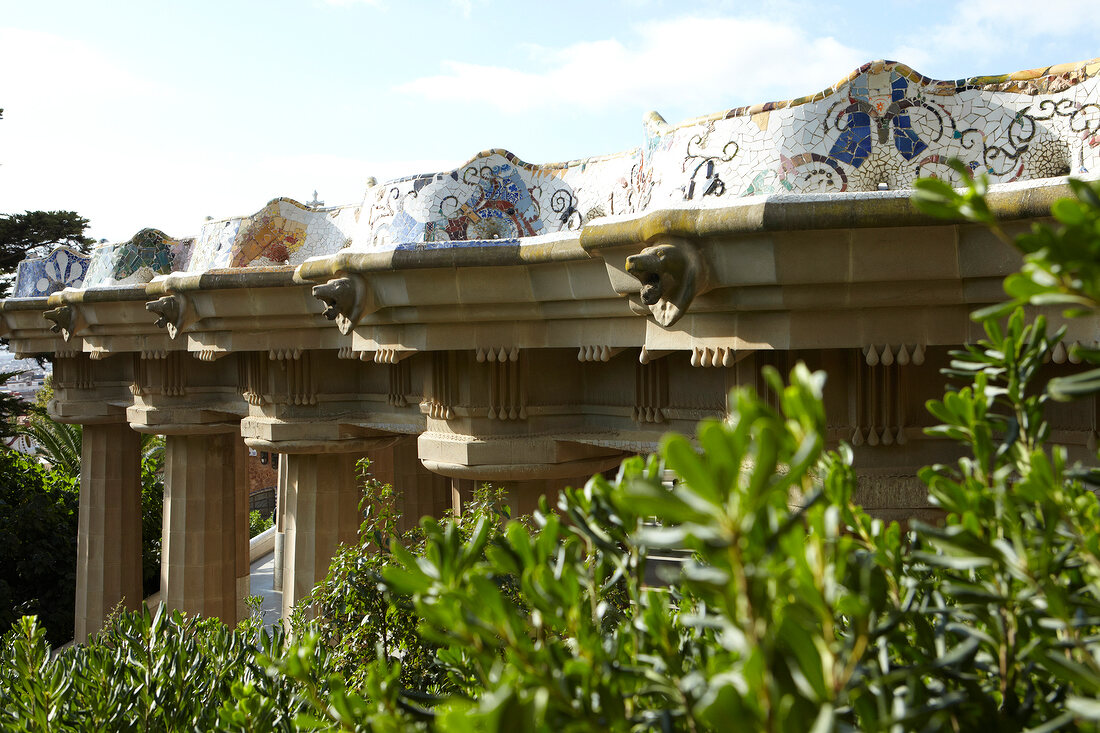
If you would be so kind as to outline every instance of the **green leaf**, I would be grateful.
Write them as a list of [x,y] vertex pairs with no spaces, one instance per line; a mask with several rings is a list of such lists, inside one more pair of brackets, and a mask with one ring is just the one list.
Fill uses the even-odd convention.
[[661,450],[668,468],[672,470],[682,479],[682,483],[703,500],[717,507],[723,503],[713,472],[685,437],[672,433],[663,438]]

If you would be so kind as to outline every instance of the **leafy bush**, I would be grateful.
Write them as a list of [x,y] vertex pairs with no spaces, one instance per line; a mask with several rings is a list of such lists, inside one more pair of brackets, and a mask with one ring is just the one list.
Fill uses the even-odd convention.
[[41,629],[32,618],[25,617],[0,639],[0,723],[6,731],[76,730],[213,730],[248,731],[293,730],[292,720],[304,705],[291,678],[267,670],[266,659],[282,655],[285,638],[279,628],[265,629],[256,621],[246,623],[234,631],[214,620],[203,620],[166,612],[152,613],[125,613],[109,621],[107,628],[88,645],[68,648],[53,656]]
[[[419,618],[409,598],[387,591],[381,572],[394,561],[389,549],[390,539],[395,537],[418,554],[424,551],[425,534],[419,527],[402,533],[398,528],[400,515],[395,506],[393,487],[374,478],[369,471],[370,460],[363,459],[359,466],[364,485],[364,495],[361,505],[364,517],[360,532],[361,546],[341,547],[333,559],[329,573],[300,608],[314,610],[314,616],[308,620],[302,613],[294,621],[295,630],[302,635],[314,634],[317,642],[331,648],[331,663],[352,688],[361,686],[376,660],[400,658],[399,681],[405,692],[414,695],[438,694],[444,691],[453,691],[444,667],[436,658],[437,645],[420,634],[417,627]],[[479,522],[484,521],[492,538],[499,538],[510,514],[500,490],[484,484],[476,489],[461,518],[453,519],[453,526],[459,537],[467,540]],[[513,583],[507,587],[514,593]]]
[[273,526],[273,516],[269,514],[265,516],[258,510],[252,510],[249,514],[249,525],[250,537],[255,537],[266,530]]
[[160,587],[160,564],[163,521],[165,444],[163,436],[143,434],[141,446],[141,474],[143,591],[146,597],[157,592]]
[[0,629],[6,629],[22,615],[37,615],[50,631],[49,640],[56,645],[72,638],[75,591],[78,486],[74,477],[46,470],[37,460],[8,449],[0,452]]
[[[72,638],[76,584],[75,580],[78,525],[80,426],[58,424],[37,413],[30,419],[38,435],[53,437],[42,444],[52,467],[48,468],[39,461],[10,450],[0,451],[0,622],[0,629],[6,629],[23,614],[38,615],[51,643],[64,643]],[[160,550],[163,512],[163,439],[156,436],[143,436],[141,476],[142,485],[143,591],[147,595],[157,592],[160,584]]]

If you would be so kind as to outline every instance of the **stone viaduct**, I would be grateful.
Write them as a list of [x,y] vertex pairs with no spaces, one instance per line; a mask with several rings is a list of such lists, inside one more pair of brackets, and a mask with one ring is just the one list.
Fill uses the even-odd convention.
[[[55,365],[54,419],[84,425],[75,639],[84,641],[120,601],[132,609],[141,603],[139,432],[167,436],[161,594],[168,606],[234,621],[243,613],[249,572],[244,461],[247,446],[280,454],[277,554],[286,610],[322,578],[337,543],[355,540],[359,520],[355,460],[370,455],[377,476],[394,484],[407,518],[458,511],[478,481],[504,485],[517,511],[529,510],[540,496],[615,467],[627,455],[652,451],[665,431],[691,432],[700,418],[724,416],[727,391],[748,384],[764,392],[760,370],[770,365],[784,372],[798,360],[828,373],[829,439],[854,446],[862,502],[886,518],[905,519],[929,513],[915,469],[953,456],[953,446],[925,435],[925,400],[942,395],[950,350],[981,336],[968,313],[1003,298],[1000,281],[1020,264],[1016,253],[984,228],[932,219],[912,208],[909,186],[918,175],[952,176],[945,160],[956,156],[994,181],[990,204],[1010,234],[1048,216],[1052,201],[1069,194],[1064,175],[1099,167],[1097,61],[979,79],[937,82],[893,62],[872,62],[810,98],[733,110],[671,126],[651,113],[644,146],[625,153],[555,165],[530,165],[504,151],[486,151],[454,170],[369,185],[359,205],[323,208],[277,198],[254,215],[208,222],[196,239],[175,239],[152,228],[83,256],[65,249],[22,263],[14,297],[0,303],[0,328],[17,353],[48,355]],[[1096,452],[1098,404],[1085,401],[1058,407],[1054,438],[1080,453]],[[1096,320],[1071,321],[1066,343],[1100,341]],[[1062,350],[1048,369],[1071,369],[1072,352]]]

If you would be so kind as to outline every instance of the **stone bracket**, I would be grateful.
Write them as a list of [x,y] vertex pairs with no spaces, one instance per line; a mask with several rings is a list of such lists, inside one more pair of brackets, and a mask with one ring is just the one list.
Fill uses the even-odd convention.
[[677,239],[647,247],[637,254],[626,257],[626,272],[641,282],[640,293],[629,295],[631,310],[640,315],[651,315],[660,326],[669,327],[682,317],[695,297],[709,289],[709,272],[704,258],[697,248],[686,240]]
[[175,339],[179,333],[197,321],[197,316],[189,298],[179,293],[174,293],[146,303],[146,309],[152,313],[159,316],[155,323],[158,328],[166,328],[170,338]]
[[323,302],[326,307],[322,314],[328,319],[334,321],[342,334],[347,334],[356,326],[363,317],[380,309],[375,301],[374,294],[363,276],[355,274],[348,274],[341,277],[331,279],[324,284],[316,285],[312,288],[312,295]]

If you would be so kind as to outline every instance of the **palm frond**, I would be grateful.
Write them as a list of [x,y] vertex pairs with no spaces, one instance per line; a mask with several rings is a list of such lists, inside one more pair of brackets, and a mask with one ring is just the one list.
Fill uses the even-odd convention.
[[82,439],[82,427],[78,424],[64,424],[55,422],[43,416],[35,415],[24,425],[18,426],[18,432],[28,436],[36,445],[36,453],[50,464],[55,470],[59,470],[70,476],[79,476]]

